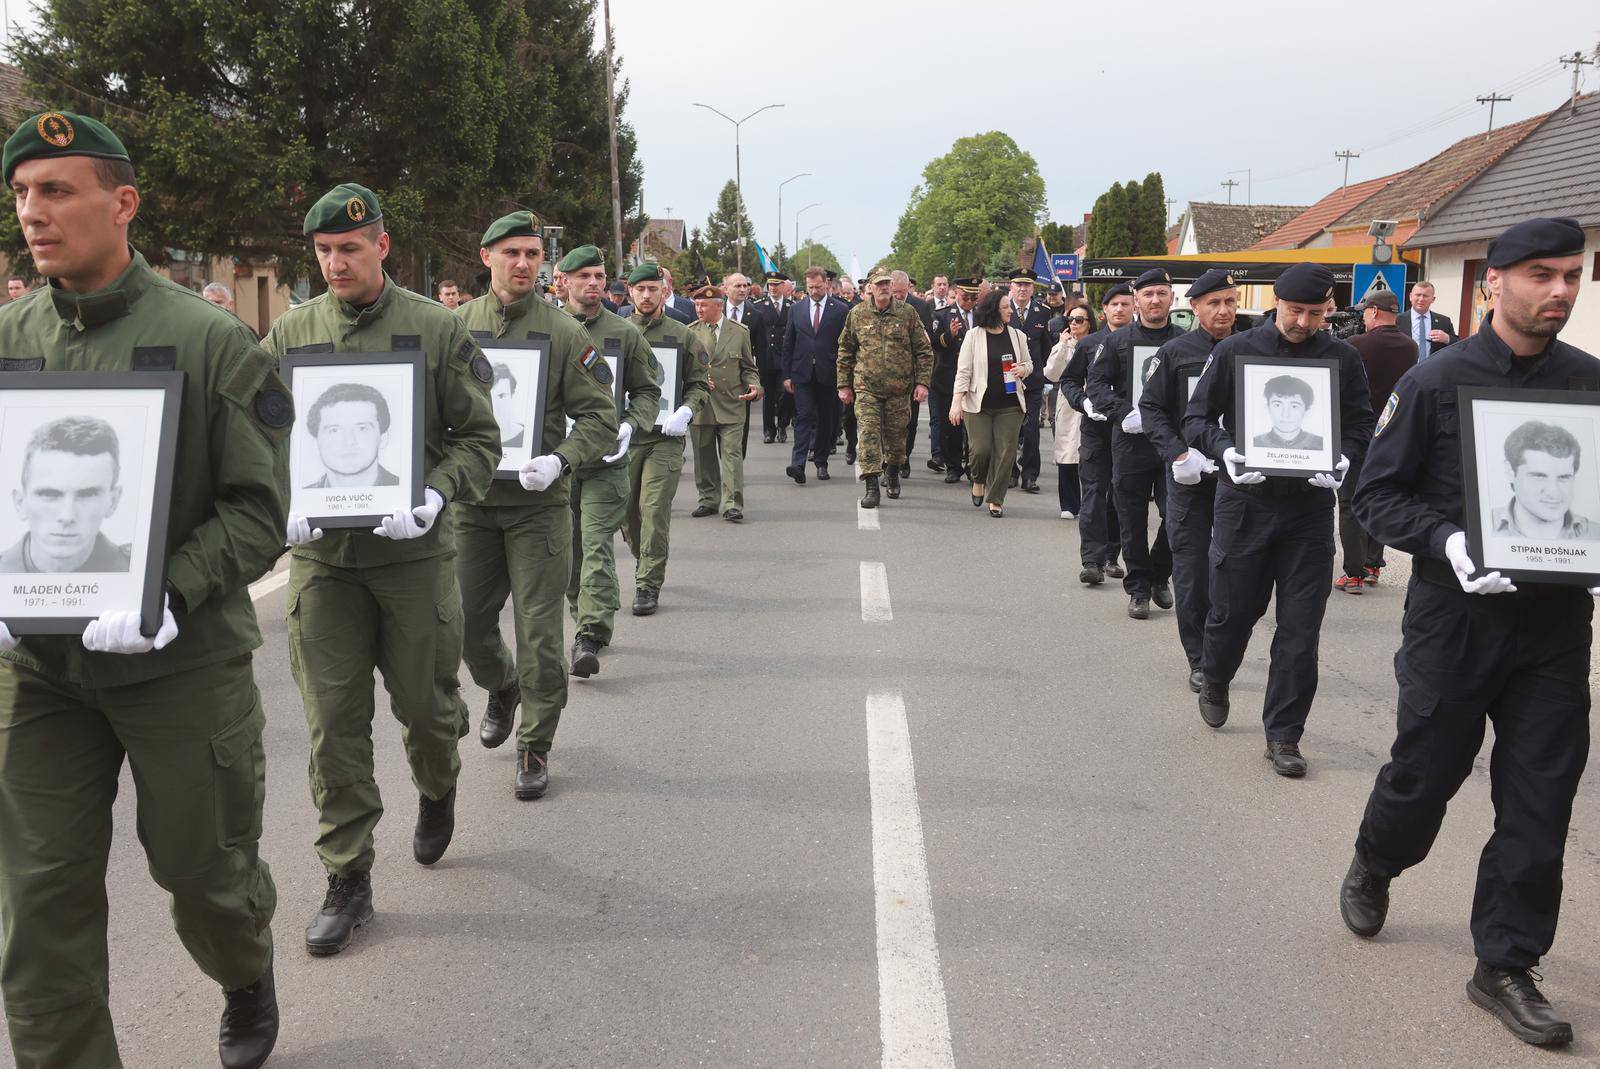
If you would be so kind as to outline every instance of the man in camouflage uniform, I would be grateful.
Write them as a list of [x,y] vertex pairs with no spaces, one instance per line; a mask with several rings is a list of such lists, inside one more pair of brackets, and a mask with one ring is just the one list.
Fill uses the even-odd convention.
[[839,399],[846,405],[854,403],[858,422],[858,475],[867,485],[860,505],[868,509],[879,506],[879,476],[890,498],[900,497],[900,467],[906,460],[907,427],[911,417],[911,401],[926,401],[932,366],[932,347],[916,311],[907,303],[894,300],[890,291],[891,275],[882,270],[870,280],[870,297],[850,309],[838,346]]

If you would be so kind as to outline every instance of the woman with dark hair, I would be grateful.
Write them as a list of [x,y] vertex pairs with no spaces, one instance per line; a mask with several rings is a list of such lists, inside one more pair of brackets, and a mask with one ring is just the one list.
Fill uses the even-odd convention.
[[[1065,394],[1058,389],[1054,426],[1054,454],[1058,472],[1058,492],[1061,519],[1074,519],[1081,508],[1081,487],[1079,482],[1078,463],[1081,440],[1080,434],[1082,415],[1070,405]],[[1049,382],[1058,383],[1073,355],[1079,341],[1097,329],[1092,310],[1084,303],[1069,307],[1064,317],[1064,326],[1045,366],[1044,375]]]
[[973,310],[974,327],[963,339],[957,365],[949,423],[956,425],[966,422],[972,480],[972,503],[976,507],[987,502],[991,517],[1000,518],[1019,442],[1019,431],[1025,412],[1025,380],[1032,370],[1027,339],[1018,329],[1009,326],[1012,312],[1005,290],[994,289],[984,295]]

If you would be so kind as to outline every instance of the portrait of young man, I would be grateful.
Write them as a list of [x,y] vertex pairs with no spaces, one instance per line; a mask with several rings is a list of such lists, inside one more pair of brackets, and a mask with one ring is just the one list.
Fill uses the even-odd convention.
[[1492,530],[1496,536],[1519,536],[1527,538],[1588,541],[1600,539],[1600,528],[1590,519],[1571,511],[1581,459],[1581,446],[1576,437],[1564,428],[1532,419],[1515,428],[1504,443],[1505,475],[1513,495],[1507,505],[1492,510]]
[[0,556],[0,572],[14,573],[83,572],[128,572],[132,546],[113,543],[100,528],[116,512],[122,497],[119,441],[113,427],[104,420],[90,415],[58,418],[40,426],[30,438],[22,462],[20,488],[12,492],[17,516],[28,527],[25,535]]
[[500,431],[502,449],[516,449],[523,445],[526,427],[515,401],[518,381],[509,366],[502,362],[496,362],[492,368],[491,400],[496,420]]
[[384,468],[379,460],[380,453],[387,446],[391,415],[387,401],[377,388],[363,383],[339,383],[323,391],[306,416],[306,428],[316,443],[320,461],[326,472],[317,480],[307,485],[306,489],[349,487],[399,486],[398,476]]
[[1252,444],[1258,447],[1315,450],[1324,448],[1322,437],[1305,430],[1303,424],[1314,400],[1314,394],[1310,385],[1303,380],[1291,375],[1279,375],[1269,380],[1263,390],[1270,429],[1252,439]]

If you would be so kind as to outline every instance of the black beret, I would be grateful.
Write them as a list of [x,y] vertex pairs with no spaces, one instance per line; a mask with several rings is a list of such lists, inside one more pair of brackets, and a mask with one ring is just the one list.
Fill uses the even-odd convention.
[[1132,285],[1132,290],[1136,292],[1141,289],[1152,286],[1161,285],[1171,286],[1172,281],[1171,276],[1165,269],[1154,268],[1141,274]]
[[1236,287],[1235,280],[1230,270],[1219,268],[1214,268],[1206,271],[1191,284],[1187,292],[1187,298],[1192,301],[1193,299],[1221,289]]
[[82,156],[131,162],[126,149],[118,137],[108,128],[96,120],[73,113],[48,110],[25,120],[5,142],[3,153],[4,181],[9,184],[16,167],[25,160],[44,157]]
[[539,218],[530,211],[522,210],[505,215],[491,223],[480,239],[480,247],[488,248],[499,241],[509,237],[542,237]]
[[1486,267],[1502,269],[1526,260],[1542,257],[1563,257],[1582,254],[1585,246],[1585,234],[1577,220],[1569,217],[1546,217],[1530,219],[1510,226],[1488,245]]
[[1334,275],[1326,266],[1313,263],[1297,263],[1282,272],[1274,284],[1274,293],[1279,299],[1299,303],[1313,304],[1326,301],[1332,296],[1335,283]]
[[1108,303],[1115,298],[1124,296],[1132,298],[1132,289],[1126,282],[1121,282],[1112,286],[1106,291],[1101,300],[1102,306]]
[[627,276],[627,284],[632,285],[644,282],[658,282],[663,281],[660,267],[658,263],[653,261],[644,261],[633,268]]
[[596,246],[589,244],[574,248],[563,257],[557,266],[557,269],[565,274],[592,267],[605,267],[604,256]]
[[313,205],[304,218],[303,231],[306,236],[318,233],[342,233],[376,222],[382,218],[379,202],[370,189],[355,183],[345,183],[337,186],[325,194]]

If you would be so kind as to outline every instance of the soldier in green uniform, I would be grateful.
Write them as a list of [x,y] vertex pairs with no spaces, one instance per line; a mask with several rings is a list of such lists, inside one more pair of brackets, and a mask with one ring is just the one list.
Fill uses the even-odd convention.
[[467,730],[468,713],[457,682],[462,643],[461,598],[451,560],[454,548],[448,504],[481,500],[501,455],[489,394],[492,369],[458,316],[430,299],[394,285],[382,267],[390,244],[376,195],[358,184],[342,184],[318,199],[303,220],[329,290],[282,315],[263,342],[272,353],[423,351],[426,355],[423,427],[425,503],[385,518],[379,528],[321,531],[291,512],[286,537],[293,549],[288,594],[290,665],[301,692],[310,734],[310,787],[321,818],[316,847],[330,882],[322,907],[306,929],[306,948],[315,955],[337,954],[372,915],[373,833],[384,809],[373,774],[373,670],[381,671],[420,797],[413,843],[414,859],[427,866],[442,858],[453,833],[459,738]]
[[[677,491],[684,460],[684,438],[693,416],[708,403],[710,395],[706,363],[696,357],[689,335],[689,328],[664,314],[664,301],[669,294],[660,267],[652,261],[636,266],[628,277],[634,313],[630,319],[651,346],[677,346],[679,353],[675,380],[682,385],[682,405],[663,415],[661,428],[647,427],[636,434],[629,453],[630,490],[623,536],[637,559],[633,614],[640,617],[656,612],[667,565],[672,500]],[[664,397],[663,410],[673,399]]]
[[653,352],[636,326],[602,306],[607,277],[604,259],[597,246],[587,245],[573,249],[557,264],[568,280],[569,300],[566,310],[578,320],[603,358],[600,368],[610,374],[609,361],[615,361],[625,402],[615,446],[599,459],[578,466],[571,497],[573,537],[578,544],[566,594],[576,626],[571,672],[584,679],[599,671],[599,650],[611,642],[620,594],[615,562],[615,533],[623,527],[629,496],[629,461],[625,459],[634,436],[651,428],[659,412],[661,395],[659,368]]
[[912,401],[926,401],[932,366],[932,347],[913,307],[892,298],[889,272],[880,272],[870,280],[870,296],[851,309],[839,341],[837,367],[840,400],[847,405],[854,403],[859,427],[858,475],[867,485],[860,505],[874,509],[880,502],[879,479],[882,475],[889,498],[900,497],[899,471],[906,458],[906,441]]
[[694,415],[690,431],[694,450],[698,504],[691,514],[695,518],[715,514],[720,507],[724,519],[736,523],[743,520],[743,433],[746,425],[747,403],[763,396],[747,327],[726,318],[722,289],[708,283],[692,293],[698,318],[690,327],[690,336],[699,340],[711,390],[709,402]]
[[[532,447],[536,455],[520,467],[519,482],[496,479],[482,503],[460,507],[456,515],[457,558],[465,625],[465,661],[474,681],[491,694],[479,732],[483,746],[498,747],[510,736],[519,701],[522,711],[513,794],[519,800],[539,799],[549,788],[548,755],[569,692],[563,646],[562,604],[572,567],[572,524],[568,510],[573,468],[596,459],[612,447],[618,434],[615,400],[607,381],[609,372],[578,323],[539,294],[536,281],[545,255],[540,221],[529,211],[517,211],[494,221],[481,236],[480,256],[491,273],[489,292],[464,306],[459,314],[470,331],[492,349],[494,339],[550,338],[542,436]],[[514,658],[500,634],[499,617],[508,597],[512,600],[516,650]]]
[[133,167],[119,138],[95,119],[49,111],[26,121],[4,145],[3,171],[36,266],[50,283],[0,308],[0,371],[9,372],[179,371],[185,375],[165,546],[166,605],[155,636],[142,635],[138,612],[104,612],[82,635],[15,637],[0,623],[0,858],[0,974],[12,1052],[18,1069],[120,1066],[108,999],[106,870],[119,775],[125,757],[132,767],[141,839],[153,879],[169,893],[176,932],[195,963],[227,992],[218,1045],[223,1067],[259,1067],[270,1054],[278,1032],[270,927],[277,898],[270,871],[258,852],[265,789],[262,702],[253,678],[252,653],[261,640],[247,587],[280,555],[287,502],[287,443],[294,407],[268,356],[241,322],[190,291],[156,275],[126,240],[139,204]]

